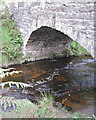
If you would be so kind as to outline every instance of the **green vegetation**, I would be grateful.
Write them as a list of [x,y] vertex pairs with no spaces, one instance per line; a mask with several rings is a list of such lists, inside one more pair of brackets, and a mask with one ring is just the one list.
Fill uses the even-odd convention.
[[[0,46],[1,44],[0,53],[0,64],[6,65],[5,64],[20,62],[18,63],[21,63],[25,61],[22,58],[22,49],[21,51],[22,44],[22,40],[19,30],[18,30],[16,25],[10,14],[9,16],[8,10],[4,4],[5,3],[1,2],[2,4],[0,6],[1,9],[0,14],[1,12],[0,17],[1,20],[0,25],[1,25],[0,30],[1,35],[0,36]],[[65,57],[74,56],[84,55],[88,55],[89,53],[75,41],[74,40],[71,44],[70,48],[66,48],[62,53]],[[54,52],[50,52],[48,56],[49,56],[50,59],[54,59],[55,58],[58,56],[57,53]],[[29,55],[24,59],[29,59],[32,57]],[[37,57],[34,58],[37,59]]]
[[37,113],[38,117],[43,118],[49,118],[47,117],[55,118],[56,116],[56,109],[53,108],[53,99],[52,95],[47,95],[45,92],[44,94],[40,93],[42,94],[42,98],[40,99],[38,99],[38,104],[37,105],[39,106],[39,110],[38,108]]
[[75,41],[73,41],[70,46],[70,48],[66,48],[63,52],[63,53],[65,57],[74,56],[86,55],[90,55],[89,54],[86,49],[83,48],[80,44]]
[[20,88],[30,87],[34,87],[30,85],[25,83],[20,82],[16,82],[10,81],[8,82],[0,83],[0,85],[2,88],[3,89],[6,84],[9,85],[10,89],[12,85],[16,85],[17,89],[18,88],[22,87]]
[[[87,51],[87,50],[83,48],[80,44],[75,41],[73,41],[70,46],[70,48],[63,49],[65,50],[62,52],[62,53],[64,57],[76,56],[85,55],[90,55]],[[56,58],[58,55],[58,54],[54,52],[50,52],[49,54],[49,58],[52,59]]]
[[23,71],[15,71],[17,70],[9,72],[11,71],[9,70],[13,70],[17,68],[13,68],[5,69],[0,68],[0,78],[5,78],[3,77],[11,75],[15,73],[17,74]]
[[[62,110],[64,114],[63,116],[60,116],[60,112],[62,112],[58,109],[53,107],[54,100],[52,96],[50,95],[40,93],[42,94],[42,98],[41,99],[37,99],[37,103],[35,104],[30,101],[27,99],[17,99],[13,97],[4,96],[0,96],[0,106],[4,111],[1,111],[0,112],[0,118],[1,120],[2,116],[5,118],[45,118],[58,118],[62,117],[78,119],[76,118],[90,118],[87,116],[83,115],[80,113],[75,113],[72,115],[67,114],[67,113],[64,107]],[[9,15],[8,11],[3,2],[0,1],[2,4],[0,7],[0,20],[1,18],[0,25],[0,64],[11,63],[15,63],[15,62],[20,60],[22,64],[23,61],[24,63],[24,60],[22,60],[22,49],[21,51],[22,43],[22,39],[19,31],[13,19],[12,20],[12,16]],[[88,52],[75,41],[73,41],[69,49],[65,49],[63,52],[64,56],[68,57],[70,56],[74,56],[85,55],[89,54]],[[22,89],[26,87],[34,87],[29,84],[24,83],[20,82],[15,82],[12,81],[8,82],[0,83],[0,87],[2,87],[2,89],[6,86],[4,85],[9,85],[10,88],[12,85],[16,85],[17,87]],[[5,78],[3,77],[11,75],[14,73],[18,73],[23,71],[10,71],[15,69],[14,68],[6,69],[7,70],[3,69],[0,68],[0,78]],[[57,53],[51,52],[49,54],[49,58],[53,60],[56,56],[57,58]],[[12,107],[13,105],[14,110],[9,110],[11,111],[4,112],[6,109],[7,111],[7,107]],[[28,58],[32,57],[29,55],[25,57]],[[35,56],[35,58],[38,58],[38,56]],[[96,119],[95,115],[94,117],[93,115],[94,119]],[[42,83],[41,80],[40,82]]]
[[[22,110],[23,110],[27,109],[27,113],[29,108],[33,109],[35,105],[32,103],[27,99],[16,99],[13,97],[4,96],[3,98],[1,95],[0,102],[0,103],[2,107],[2,111],[0,112],[0,116],[3,117],[8,118],[12,118],[17,117],[15,118],[20,118],[25,115],[23,114],[24,112],[24,110],[22,114]],[[14,109],[6,112],[3,112],[7,110],[7,107],[12,107],[10,108]]]
[[27,58],[31,58],[31,56],[29,54],[25,57]]
[[[0,28],[1,33],[0,40],[1,49],[0,50],[0,56],[2,56],[1,58],[2,60],[0,62],[2,61],[2,63],[0,63],[1,64],[10,63],[10,62],[13,63],[19,60],[19,58],[20,60],[22,56],[22,52],[21,48],[22,44],[22,40],[19,30],[18,30],[16,25],[13,19],[12,20],[12,16],[10,16],[6,7],[4,8],[3,9],[0,13],[1,13],[1,14],[0,18],[2,22],[2,26]],[[4,7],[4,4],[3,5]]]
[[[54,100],[53,99],[52,95],[48,95],[44,93],[41,99],[37,99],[37,103],[35,104],[30,101],[27,99],[17,99],[13,97],[4,96],[2,97],[1,95],[0,100],[0,104],[4,106],[2,106],[2,111],[0,113],[0,118],[72,118],[70,119],[74,118],[72,119],[75,120],[79,118],[92,118],[87,116],[86,116],[80,113],[68,114],[68,112],[64,109],[66,108],[62,108],[62,113],[64,114],[61,114],[61,110],[59,109],[54,108],[53,105]],[[13,108],[13,110],[7,111],[6,111],[8,106],[12,108]],[[94,118],[96,117],[94,116],[93,116]],[[11,107],[12,106],[14,107]],[[4,112],[5,111],[7,112]]]
[[49,53],[49,58],[52,59],[56,58],[57,54],[58,53],[52,52]]
[[53,101],[52,97],[50,95],[49,98],[46,95],[44,96],[40,99],[39,100],[38,98],[39,102],[40,103],[34,104],[27,99],[23,99],[19,100],[21,99],[16,99],[13,97],[8,97],[8,96],[0,98],[2,99],[0,102],[3,101],[2,103],[4,111],[5,109],[6,111],[7,106],[11,107],[12,104],[14,106],[12,107],[16,110],[7,111],[9,112],[4,112],[2,111],[0,115],[2,115],[5,119],[6,117],[11,118],[15,118],[13,117],[20,118],[38,118],[53,117],[54,119],[56,110],[52,107]]

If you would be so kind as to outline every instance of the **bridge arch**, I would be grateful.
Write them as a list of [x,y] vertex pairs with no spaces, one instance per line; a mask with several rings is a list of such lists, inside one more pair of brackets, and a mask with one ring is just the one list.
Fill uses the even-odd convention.
[[33,60],[36,58],[37,59],[43,59],[48,58],[54,56],[64,56],[64,51],[69,48],[73,40],[68,36],[64,34],[64,33],[57,30],[53,28],[45,26],[42,26],[36,30],[32,32],[27,42],[27,44],[25,50],[26,55],[30,55]]
[[24,54],[25,54],[27,42],[31,33],[42,26],[47,26],[53,28],[62,32],[67,35],[71,38],[76,41],[82,46],[94,57],[94,1],[87,0],[85,1],[79,1],[77,2],[74,0],[73,1],[69,0],[65,2],[64,1],[60,2],[55,2],[49,1],[51,2],[45,0],[45,2],[32,2],[29,4],[28,4],[25,2],[18,2],[17,6],[15,6],[15,3],[11,3],[9,6],[10,13],[13,14],[13,17],[16,22],[19,29],[21,33],[23,40],[23,50]]

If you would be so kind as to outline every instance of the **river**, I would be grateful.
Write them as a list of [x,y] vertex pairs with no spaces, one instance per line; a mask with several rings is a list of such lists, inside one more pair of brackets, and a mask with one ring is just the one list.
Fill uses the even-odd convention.
[[6,76],[2,81],[2,82],[11,81],[25,82],[35,87],[32,88],[23,89],[15,89],[14,87],[9,90],[2,95],[13,96],[14,96],[17,98],[27,98],[32,101],[34,102],[39,95],[40,97],[40,92],[51,92],[54,96],[54,101],[57,102],[62,103],[63,100],[65,100],[64,105],[69,107],[70,108],[71,108],[70,112],[80,112],[86,115],[92,116],[93,113],[94,115],[94,96],[96,95],[94,91],[95,88],[94,83],[94,74],[96,66],[94,64],[94,59],[90,56],[79,56],[81,57],[63,58],[59,58],[52,60],[44,60],[26,63],[25,63],[21,65],[10,66],[16,68],[17,71],[22,71],[22,73],[16,74],[14,74],[10,76]]

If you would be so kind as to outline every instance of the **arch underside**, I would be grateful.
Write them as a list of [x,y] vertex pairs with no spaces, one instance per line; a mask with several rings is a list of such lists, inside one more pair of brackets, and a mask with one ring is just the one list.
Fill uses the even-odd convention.
[[72,41],[72,39],[63,33],[54,29],[50,28],[51,27],[42,26],[42,27],[31,33],[33,34],[30,35],[30,39],[29,37],[26,47],[26,52],[27,56],[29,53],[30,55],[35,57],[35,58],[37,57],[38,59],[47,58],[49,57],[49,54],[56,54],[60,56],[62,56],[62,54],[65,48],[69,48]]
[[[92,36],[90,40],[89,30],[88,33],[85,31],[81,31],[80,29],[73,27],[75,26],[69,26],[71,25],[67,23],[55,22],[54,25],[52,21],[50,24],[50,21],[45,22],[45,20],[41,19],[37,20],[37,21],[31,23],[30,27],[28,29],[28,33],[26,36],[25,34],[24,43],[23,49],[24,47],[23,51],[24,49],[25,55],[29,54],[25,51],[28,51],[33,50],[34,51],[33,54],[34,52],[34,56],[36,51],[32,49],[26,49],[27,47],[27,43],[28,45],[29,38],[31,34],[32,33],[37,30],[40,29],[40,28],[45,26],[56,30],[63,33],[69,37],[71,39],[76,41],[91,54],[94,59],[94,35],[92,32]],[[40,54],[39,51],[36,53]],[[35,46],[31,47],[34,48],[34,47]],[[59,47],[58,49],[60,50]],[[38,21],[38,23],[36,22]],[[51,51],[53,51],[52,49]],[[54,52],[56,52],[55,50]]]
[[69,48],[70,48],[70,46],[73,40],[67,35],[62,32],[59,31],[50,27],[44,26],[43,26],[38,29],[32,32],[27,42],[26,48],[25,49],[26,55],[30,55],[32,60],[37,59],[41,59],[48,58],[53,55],[60,56],[64,56],[64,51]]

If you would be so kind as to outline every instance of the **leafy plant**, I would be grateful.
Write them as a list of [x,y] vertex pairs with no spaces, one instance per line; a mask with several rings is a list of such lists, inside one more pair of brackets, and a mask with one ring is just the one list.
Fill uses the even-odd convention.
[[12,70],[17,69],[15,68],[10,68],[6,69],[0,68],[0,73]]
[[92,116],[94,120],[96,120],[96,116],[94,115]]
[[72,54],[76,56],[82,55],[86,55],[84,54],[88,55],[89,54],[86,49],[83,48],[78,42],[74,41],[73,41],[70,46],[70,50],[74,53]]
[[17,27],[15,22],[14,21],[12,17],[13,16],[9,14],[8,9],[6,6],[5,7],[2,11],[2,13],[0,17],[2,21],[2,27],[0,28],[2,32],[2,40],[0,40],[0,44],[2,44],[2,56],[3,54],[2,59],[2,63],[4,60],[4,62],[8,61],[6,62],[12,62],[10,61],[15,62],[18,58],[18,60],[22,58],[22,49],[21,51],[22,43],[22,38],[20,33]]
[[57,55],[58,54],[54,52],[50,52],[49,54],[49,58],[52,59],[54,59]]
[[[35,104],[31,102],[27,99],[17,99],[13,97],[4,96],[0,98],[0,102],[2,109],[3,110],[2,112],[3,114],[4,117],[8,116],[6,117],[10,118],[11,117],[12,119],[13,115],[14,115],[18,117],[19,115],[19,118],[27,118],[25,117],[30,118],[38,118],[42,117],[40,118],[45,117],[55,117],[55,114],[52,114],[56,112],[54,111],[53,110],[52,104],[52,100],[50,100],[50,99],[47,95],[47,98],[43,98],[43,96],[41,100],[42,102],[42,103],[40,102],[39,104]],[[3,111],[7,111],[5,110],[7,110],[7,107],[15,108],[14,109],[8,112],[6,112],[4,113]],[[45,109],[45,113],[44,111]]]
[[[13,70],[17,68],[13,68],[5,69],[0,68],[0,78],[4,78],[6,76],[13,75],[11,74],[17,73],[18,74],[19,72],[23,72],[21,71],[14,71],[10,72],[10,70]],[[6,72],[6,73],[5,74],[5,72]]]
[[7,46],[6,45],[3,49],[2,53],[6,55],[8,59],[8,61],[12,61],[15,60],[19,55],[19,57],[22,56],[22,51],[17,48],[18,47],[13,47],[11,48]]
[[63,49],[65,50],[61,53],[66,57],[73,56],[85,55],[89,55],[89,54],[86,49],[83,48],[80,44],[75,41],[73,41],[70,46],[70,48]]
[[20,110],[18,109],[23,108],[30,104],[31,106],[32,103],[27,99],[17,99],[13,97],[4,96],[2,97],[1,95],[0,100],[0,105],[2,109],[2,111],[4,111],[9,107],[14,108],[12,109],[17,109]]
[[21,85],[22,88],[29,87],[34,87],[29,84],[24,83],[20,82],[16,82],[10,81],[8,82],[0,83],[0,85],[2,88],[3,89],[6,84],[8,84],[10,88],[12,85],[16,85],[18,89]]
[[56,111],[53,107],[53,96],[50,94],[44,93],[46,92],[42,93],[41,91],[42,96],[41,100],[39,97],[38,102],[39,109],[37,111],[37,116],[42,118],[43,117],[50,117],[48,116],[53,117],[55,117],[55,115],[53,113],[57,112]]
[[[12,31],[11,35],[10,33],[11,42],[13,45],[17,45],[19,47],[23,46],[22,45],[22,38],[19,32],[16,33],[15,31]],[[17,37],[16,35],[17,33]]]
[[[59,118],[62,118],[61,112],[60,109],[57,109],[53,107],[53,97],[44,93],[44,95],[42,92],[42,98],[37,100],[39,100],[39,103],[37,104],[32,103],[32,102],[27,99],[17,99],[13,97],[3,96],[4,97],[0,96],[0,103],[2,111],[0,111],[0,119],[3,115],[4,118],[14,118],[12,117],[21,118],[58,118],[59,115]],[[85,118],[91,118],[95,120],[96,117],[95,116],[91,117],[85,115],[80,113],[77,113],[77,112],[73,114],[67,114],[67,112],[64,112],[63,119],[64,117],[66,120],[66,117],[73,120],[84,119],[85,120]],[[8,107],[15,108],[9,111],[7,111],[7,109]],[[6,111],[8,112],[5,112]],[[65,117],[64,116],[65,114]]]
[[69,57],[69,56],[73,55],[73,53],[70,48],[68,49],[67,47],[62,53],[65,57]]

